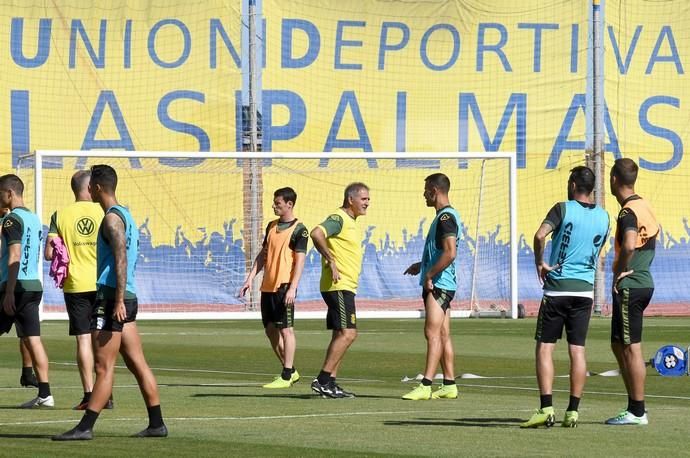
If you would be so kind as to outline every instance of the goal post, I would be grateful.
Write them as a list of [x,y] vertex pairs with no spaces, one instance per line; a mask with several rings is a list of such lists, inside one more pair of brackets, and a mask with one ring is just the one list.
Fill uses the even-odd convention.
[[[459,287],[451,307],[453,316],[499,316],[517,318],[517,274],[518,262],[516,154],[512,153],[267,153],[240,153],[77,151],[41,151],[18,172],[23,179],[33,181],[34,196],[25,196],[29,207],[33,197],[35,208],[45,227],[54,211],[74,201],[68,182],[73,172],[100,163],[111,164],[118,173],[118,201],[131,210],[140,232],[140,254],[137,266],[137,291],[142,319],[230,319],[259,317],[256,285],[246,299],[235,297],[253,261],[253,254],[262,243],[264,227],[274,218],[271,206],[275,189],[290,185],[298,194],[294,213],[311,230],[342,204],[343,190],[348,183],[360,181],[370,186],[371,204],[366,215],[357,221],[363,235],[364,257],[357,296],[359,317],[423,317],[423,306],[418,278],[402,275],[408,265],[421,259],[423,242],[435,214],[433,208],[427,208],[422,195],[426,176],[440,171],[451,180],[450,201],[464,223],[455,261]],[[320,257],[310,241],[296,305],[296,318],[322,317],[326,313],[319,291]],[[44,265],[44,319],[66,317],[61,291],[55,289]]]

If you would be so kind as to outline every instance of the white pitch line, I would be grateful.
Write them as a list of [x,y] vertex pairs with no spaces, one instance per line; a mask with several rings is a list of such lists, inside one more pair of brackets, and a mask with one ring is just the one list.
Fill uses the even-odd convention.
[[[151,367],[151,370],[156,371],[181,372],[200,373],[228,374],[231,375],[244,375],[267,376],[275,376],[275,373],[260,373],[236,371],[225,371],[217,370],[197,369],[175,368],[167,368]],[[375,379],[367,379],[342,377],[338,379],[353,382],[361,382],[384,383],[386,381]],[[67,366],[75,366],[78,364],[71,362],[57,362],[51,361],[49,364]],[[115,368],[120,369],[127,369],[126,366],[116,365]]]
[[[255,421],[272,420],[291,419],[314,418],[340,417],[351,416],[381,416],[409,414],[448,413],[447,409],[419,411],[421,410],[398,411],[353,412],[311,414],[279,415],[271,416],[240,416],[218,417],[166,417],[165,422],[174,421]],[[0,427],[5,426],[39,425],[46,424],[76,423],[75,419],[67,420],[46,420],[4,423],[0,423]],[[106,421],[134,421],[141,422],[143,417],[131,418],[106,418],[99,419],[99,422]]]

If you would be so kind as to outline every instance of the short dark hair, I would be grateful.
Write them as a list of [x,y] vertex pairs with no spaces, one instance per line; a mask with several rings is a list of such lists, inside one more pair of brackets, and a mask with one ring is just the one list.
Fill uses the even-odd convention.
[[99,185],[110,192],[114,192],[117,186],[118,180],[116,172],[111,166],[103,164],[92,165],[90,172],[91,176],[90,179],[91,183]]
[[368,191],[369,187],[365,184],[361,182],[355,182],[348,184],[344,191],[343,207],[347,207],[350,203],[348,201],[350,197],[353,197],[363,189]]
[[593,191],[595,184],[595,176],[593,171],[589,167],[583,166],[577,166],[570,171],[569,182],[574,182],[576,192],[581,193],[589,194]]
[[84,187],[88,185],[91,174],[89,170],[80,170],[73,175],[71,179],[71,189],[75,195],[79,193]]
[[450,180],[445,174],[441,173],[435,173],[430,175],[425,178],[425,182],[436,188],[444,194],[448,194],[450,187]]
[[23,196],[24,186],[23,182],[17,175],[11,174],[7,174],[0,177],[0,188],[3,189],[11,190],[20,197]]
[[621,184],[629,186],[633,186],[636,182],[638,171],[638,166],[632,159],[626,158],[619,158],[614,163],[611,169],[611,175],[616,177]]
[[280,197],[286,202],[292,202],[294,207],[295,203],[296,205],[297,196],[296,192],[290,187],[285,187],[277,189],[274,193],[274,198]]

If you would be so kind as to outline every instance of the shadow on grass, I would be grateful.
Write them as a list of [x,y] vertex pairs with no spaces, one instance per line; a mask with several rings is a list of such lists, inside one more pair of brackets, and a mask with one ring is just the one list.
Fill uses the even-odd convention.
[[0,433],[0,438],[17,439],[39,439],[43,440],[52,438],[52,435],[48,434],[30,434],[24,433],[20,434]]
[[508,428],[513,428],[517,425],[525,421],[524,419],[514,418],[464,418],[443,420],[435,418],[420,418],[412,420],[383,421],[383,424],[389,426],[407,426],[411,425],[420,426],[452,426],[475,427]]
[[[285,393],[239,394],[241,393],[198,393],[190,395],[193,397],[226,397],[249,398],[275,398],[298,399],[321,399],[320,395],[313,393],[297,393],[293,394]],[[399,399],[399,396],[387,396],[365,395],[356,395],[355,398],[331,399],[335,401],[344,401],[360,399]],[[332,398],[323,398],[327,400]]]

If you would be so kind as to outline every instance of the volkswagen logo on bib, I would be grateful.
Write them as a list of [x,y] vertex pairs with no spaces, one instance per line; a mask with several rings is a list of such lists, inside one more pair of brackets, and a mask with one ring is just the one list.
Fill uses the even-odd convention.
[[654,367],[659,374],[663,376],[682,376],[688,374],[688,351],[674,345],[666,345],[658,350],[652,361]]

